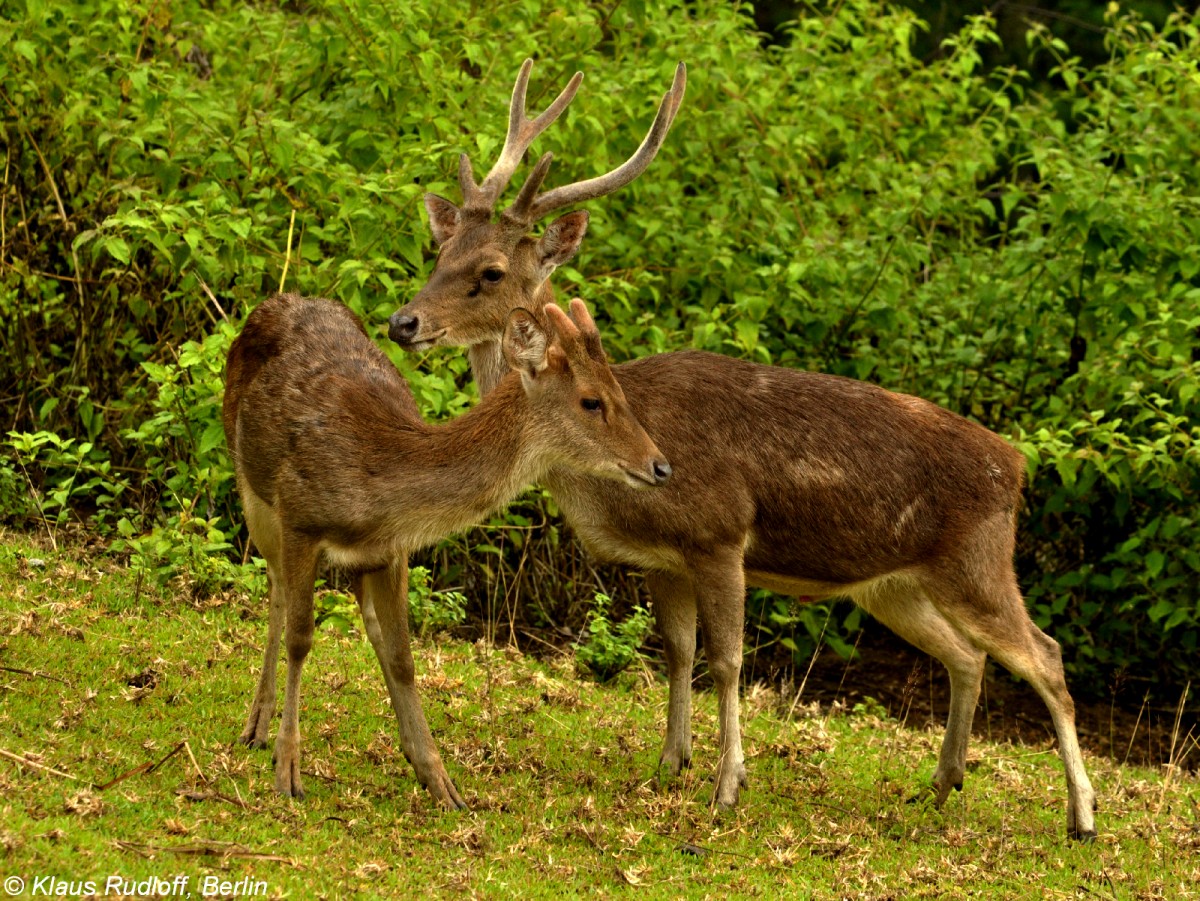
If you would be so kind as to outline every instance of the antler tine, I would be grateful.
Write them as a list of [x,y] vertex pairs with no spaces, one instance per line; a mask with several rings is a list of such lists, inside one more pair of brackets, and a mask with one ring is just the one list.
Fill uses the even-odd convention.
[[572,184],[555,188],[536,198],[526,216],[527,221],[534,222],[558,209],[609,194],[632,181],[646,169],[661,147],[680,107],[686,88],[686,65],[681,61],[677,67],[671,88],[664,95],[652,126],[637,150],[624,164],[604,175]]
[[528,81],[533,62],[528,58],[523,64],[516,80],[510,104],[509,125],[504,146],[498,159],[481,184],[476,187],[472,181],[473,191],[468,192],[464,186],[464,204],[467,204],[467,194],[472,193],[472,206],[485,206],[490,211],[509,182],[522,157],[534,139],[559,117],[575,96],[583,77],[582,72],[577,72],[558,96],[543,113],[533,120],[526,118],[526,96]]
[[460,153],[459,168],[459,179],[464,208],[479,206],[480,198],[480,191],[474,180],[471,164],[468,153]]
[[599,332],[585,302],[579,296],[571,299],[569,304],[570,316],[577,326],[581,333]]
[[516,199],[505,215],[519,222],[524,222],[530,206],[534,201],[547,174],[553,158],[553,153],[548,151],[541,157],[523,185]]
[[548,321],[557,333],[561,344],[566,340],[577,341],[580,336],[580,329],[563,310],[554,303],[544,305],[543,309]]

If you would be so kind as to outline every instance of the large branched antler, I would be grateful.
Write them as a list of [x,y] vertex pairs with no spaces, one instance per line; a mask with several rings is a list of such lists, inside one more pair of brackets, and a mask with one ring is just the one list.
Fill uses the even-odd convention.
[[542,157],[522,188],[516,200],[504,215],[516,221],[530,224],[543,218],[553,211],[609,194],[629,183],[645,171],[660,149],[680,107],[686,89],[686,65],[682,61],[677,66],[671,88],[664,95],[652,126],[636,151],[625,163],[604,175],[552,189],[543,194],[537,193],[549,167],[552,155],[548,153]]
[[[636,152],[622,165],[604,175],[539,193],[552,161],[551,152],[542,156],[526,180],[513,204],[502,214],[508,219],[527,226],[558,209],[609,194],[632,181],[646,169],[661,147],[679,109],[686,88],[686,66],[681,61],[677,67],[671,89],[664,95],[652,126]],[[527,117],[525,103],[532,60],[526,59],[522,66],[514,86],[509,114],[509,125],[505,143],[500,156],[481,184],[475,182],[469,157],[465,153],[460,156],[459,176],[464,209],[491,213],[525,153],[536,138],[559,117],[573,99],[583,78],[582,73],[577,73],[548,108],[533,120]]]
[[583,73],[577,72],[552,104],[535,119],[527,119],[525,106],[528,81],[533,62],[526,58],[516,80],[510,105],[509,125],[505,143],[500,156],[480,185],[475,183],[468,155],[464,153],[460,158],[459,178],[465,209],[491,211],[510,180],[522,157],[534,139],[559,117],[574,97],[583,78]]

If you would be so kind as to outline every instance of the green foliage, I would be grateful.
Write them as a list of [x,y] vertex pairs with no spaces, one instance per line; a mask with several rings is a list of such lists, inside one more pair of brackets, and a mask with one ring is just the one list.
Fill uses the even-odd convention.
[[418,635],[423,636],[436,632],[447,630],[464,622],[466,618],[466,598],[461,592],[452,590],[434,590],[430,584],[430,571],[424,566],[414,566],[409,568],[409,606],[410,618]]
[[[448,630],[463,623],[466,618],[466,599],[460,592],[448,590],[434,590],[431,586],[429,569],[419,566],[409,568],[409,615],[415,633],[422,638],[436,632]],[[341,591],[329,589],[316,592],[314,604],[316,624],[320,626],[329,625],[346,635],[359,621],[357,604],[352,597]]]
[[204,599],[239,584],[257,594],[265,590],[266,577],[261,563],[239,564],[230,558],[231,545],[217,521],[192,514],[189,501],[186,506],[166,522],[143,534],[136,534],[128,519],[122,518],[118,524],[119,538],[112,542],[113,551],[128,554],[131,567],[157,584],[187,590],[193,598]]
[[869,717],[883,720],[888,719],[888,712],[886,706],[877,699],[870,696],[864,696],[861,701],[856,702],[852,707],[851,712],[854,716]]
[[[1037,620],[1062,642],[1072,671],[1101,686],[1127,671],[1177,695],[1200,640],[1200,526],[1192,506],[1200,491],[1200,167],[1192,146],[1200,121],[1200,26],[1183,12],[1155,27],[1110,8],[1104,62],[1089,68],[1049,29],[1031,28],[1027,44],[1039,81],[1014,67],[987,68],[999,40],[991,19],[971,17],[932,55],[912,52],[927,27],[910,11],[876,0],[812,4],[775,45],[764,46],[743,6],[718,2],[596,5],[340,4],[30,3],[0,13],[0,225],[0,380],[16,453],[0,466],[4,518],[57,525],[73,511],[142,544],[147,571],[219,585],[206,556],[244,557],[245,543],[219,427],[222,358],[243,312],[279,285],[345,300],[380,338],[388,315],[422,285],[433,259],[419,198],[427,190],[454,197],[460,151],[484,171],[502,143],[511,79],[521,59],[554,48],[536,67],[529,105],[537,108],[578,68],[588,80],[564,119],[537,142],[556,156],[552,184],[593,175],[632,153],[679,58],[689,62],[689,89],[677,123],[649,173],[594,207],[585,248],[555,283],[590,300],[615,360],[692,345],[770,363],[845,374],[932,399],[1014,439],[1031,463],[1017,565]],[[533,618],[555,622],[584,585],[541,497],[448,561],[473,605],[494,585],[541,579]],[[430,417],[455,416],[472,401],[465,357],[455,350],[408,358],[389,349]],[[762,598],[764,641],[789,639],[804,654],[823,615]],[[847,625],[831,622],[824,640],[845,645]]]
[[653,622],[649,611],[643,607],[635,607],[628,618],[614,625],[608,616],[612,601],[607,595],[597,592],[586,625],[586,638],[581,639],[575,650],[575,658],[580,668],[592,673],[595,678],[602,683],[610,681],[627,668],[639,655],[639,650],[652,629]]
[[807,661],[823,645],[828,646],[843,659],[850,659],[854,654],[853,644],[846,637],[857,631],[862,620],[863,610],[856,606],[827,601],[819,602],[803,601],[761,590],[750,592],[747,608],[747,620],[758,634],[755,643],[758,654],[775,642],[787,650],[795,661]]
[[354,598],[338,590],[319,590],[314,593],[314,619],[317,627],[330,627],[345,635],[359,622],[358,608]]
[[[115,472],[106,454],[89,440],[61,437],[53,432],[41,431],[34,433],[11,431],[8,435],[10,449],[14,454],[16,464],[30,489],[27,499],[10,495],[15,506],[8,508],[11,514],[34,514],[51,533],[67,522],[79,503],[88,502],[96,504],[95,522],[105,522],[128,485]],[[16,482],[15,471],[9,467],[10,478],[5,483],[10,491]]]

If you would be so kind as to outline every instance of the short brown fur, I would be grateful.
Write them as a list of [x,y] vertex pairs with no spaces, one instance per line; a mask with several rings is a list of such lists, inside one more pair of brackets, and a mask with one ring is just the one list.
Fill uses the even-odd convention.
[[298,721],[300,675],[313,638],[313,584],[321,558],[350,572],[368,635],[378,657],[399,724],[402,747],[422,784],[444,805],[465,805],[444,767],[425,720],[415,686],[408,630],[407,553],[483,518],[554,466],[637,485],[659,485],[670,475],[665,460],[633,416],[605,361],[592,353],[600,339],[582,301],[573,301],[570,319],[555,307],[536,318],[522,309],[510,313],[500,352],[509,373],[478,407],[446,425],[432,426],[422,420],[407,384],[350,311],[336,302],[279,294],[263,302],[250,315],[228,356],[223,417],[251,538],[266,561],[270,588],[270,615],[264,665],[241,740],[254,747],[265,747],[276,698],[275,672],[285,626],[288,665],[283,717],[275,744],[275,788],[282,793],[302,797]]

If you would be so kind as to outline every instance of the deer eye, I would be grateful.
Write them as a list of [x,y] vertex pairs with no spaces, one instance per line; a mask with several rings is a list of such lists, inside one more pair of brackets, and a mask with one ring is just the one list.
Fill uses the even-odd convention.
[[581,399],[581,406],[585,411],[592,412],[599,412],[602,408],[602,402],[597,398],[586,397]]
[[505,276],[505,271],[497,267],[489,267],[482,271],[482,280],[493,284],[498,282]]

